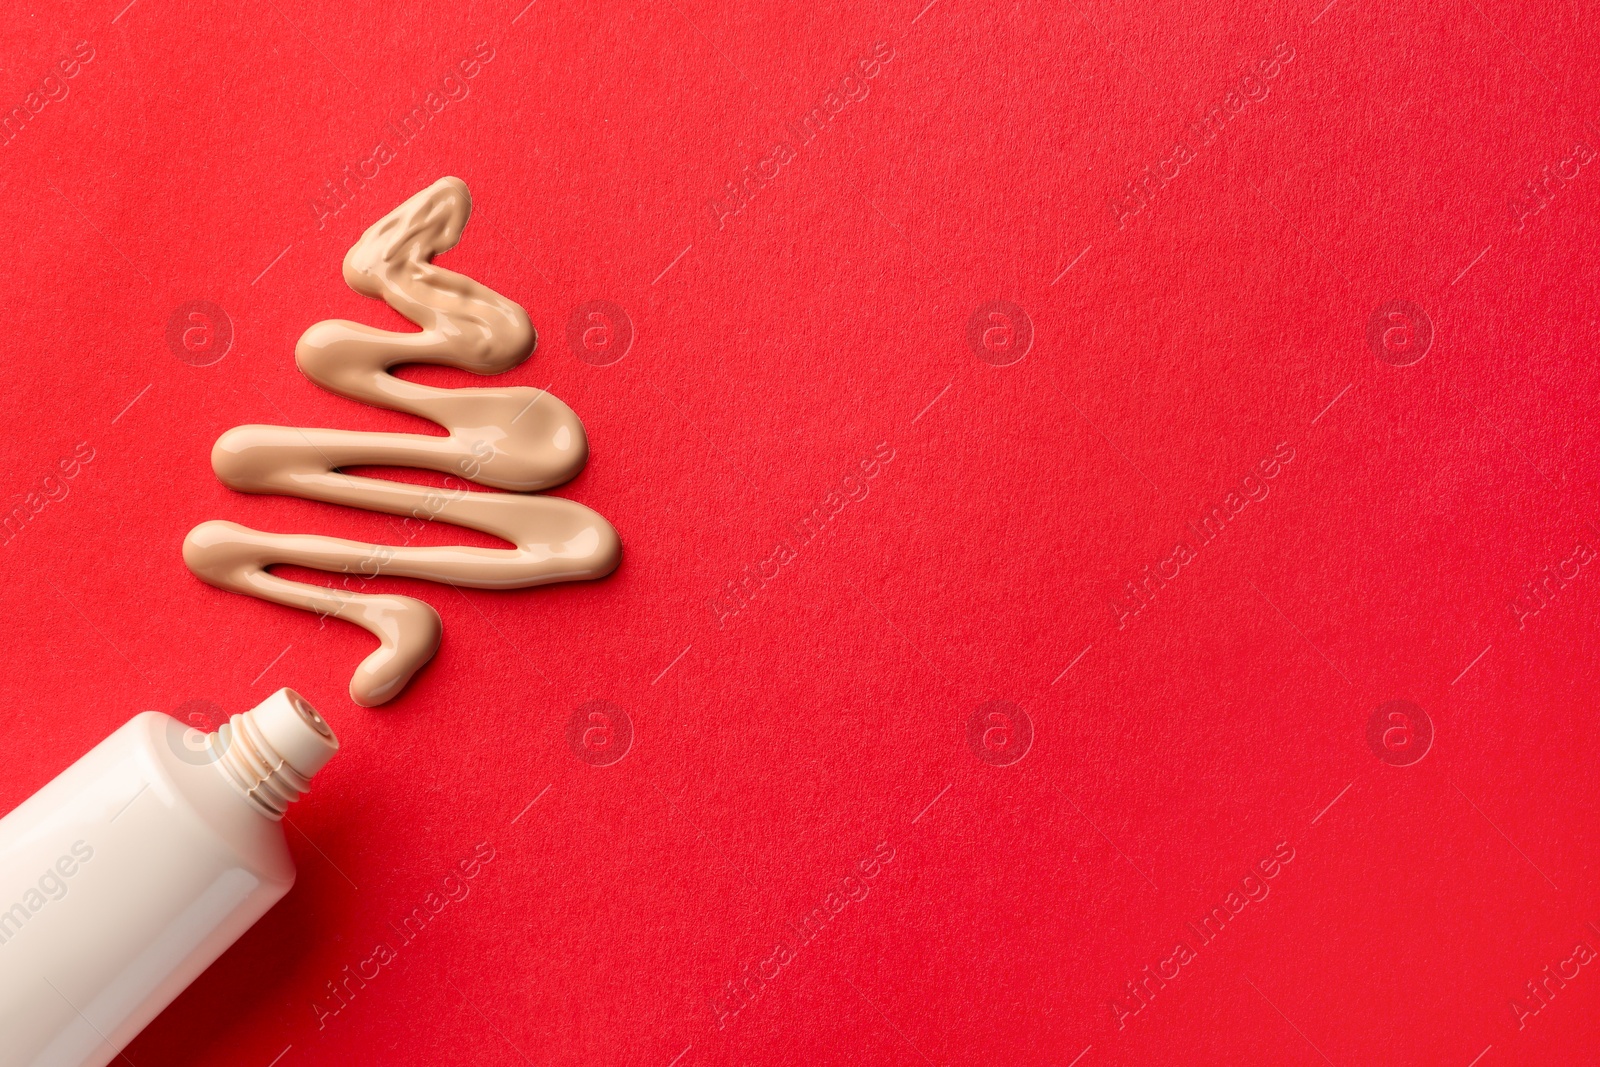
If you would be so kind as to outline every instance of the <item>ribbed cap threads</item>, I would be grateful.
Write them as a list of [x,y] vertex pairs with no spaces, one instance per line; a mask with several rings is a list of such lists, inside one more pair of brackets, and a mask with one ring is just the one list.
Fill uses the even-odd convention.
[[250,711],[236,715],[207,738],[209,747],[218,754],[217,765],[229,782],[269,818],[280,819],[289,806],[308,791],[311,777],[323,767],[340,746],[327,724],[309,704],[291,689],[280,689]]

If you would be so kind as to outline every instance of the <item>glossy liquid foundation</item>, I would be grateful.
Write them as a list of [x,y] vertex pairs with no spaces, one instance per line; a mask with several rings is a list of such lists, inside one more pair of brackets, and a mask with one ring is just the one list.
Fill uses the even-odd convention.
[[208,736],[156,711],[140,713],[0,821],[0,1067],[103,1067],[176,996],[289,890],[296,876],[279,819],[339,747],[324,720],[296,693],[285,688]]
[[[354,592],[291,581],[268,571],[276,563],[345,574],[344,585],[382,575],[410,577],[481,589],[506,589],[606,576],[619,564],[621,542],[604,517],[574,501],[531,493],[569,481],[583,468],[589,452],[582,423],[567,405],[543,390],[526,387],[440,389],[394,377],[388,368],[407,363],[443,364],[487,376],[507,371],[528,358],[536,339],[522,307],[475,281],[431,263],[460,240],[472,206],[461,180],[447,176],[413,196],[369,228],[345,256],[342,273],[353,290],[384,301],[420,328],[418,332],[392,332],[345,320],[320,321],[305,332],[295,349],[298,366],[312,381],[337,394],[432,421],[446,429],[446,436],[261,425],[236,426],[216,441],[211,462],[221,481],[242,492],[289,495],[402,515],[405,527],[436,519],[501,537],[511,548],[368,544],[320,535],[259,532],[232,522],[210,521],[193,528],[184,544],[184,559],[195,575],[214,586],[356,623],[377,637],[381,645],[362,662],[349,685],[354,702],[369,707],[390,700],[436,651],[442,631],[435,609],[412,597]],[[345,473],[342,468],[360,465],[421,468],[508,492],[447,490]]]

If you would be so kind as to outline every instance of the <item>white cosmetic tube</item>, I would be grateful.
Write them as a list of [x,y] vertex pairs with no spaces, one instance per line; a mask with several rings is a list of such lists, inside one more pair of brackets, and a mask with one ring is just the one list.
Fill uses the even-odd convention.
[[0,821],[0,1067],[104,1067],[149,1022],[291,888],[295,875],[280,819],[339,746],[327,724],[298,694],[285,688],[209,735],[153,710],[136,716]]

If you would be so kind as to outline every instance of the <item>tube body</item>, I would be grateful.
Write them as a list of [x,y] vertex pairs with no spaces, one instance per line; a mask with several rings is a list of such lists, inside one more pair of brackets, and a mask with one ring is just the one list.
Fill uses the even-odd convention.
[[[274,714],[280,733],[300,708],[316,716],[298,697],[283,689],[257,709],[208,736],[158,712],[140,713],[0,821],[0,1067],[102,1067],[118,1056],[124,1046],[288,890],[296,877],[277,812],[250,795],[250,774],[295,773],[249,719],[279,700]],[[337,744],[322,723],[328,756]],[[293,750],[293,738],[277,747]],[[319,763],[297,780],[303,784]]]

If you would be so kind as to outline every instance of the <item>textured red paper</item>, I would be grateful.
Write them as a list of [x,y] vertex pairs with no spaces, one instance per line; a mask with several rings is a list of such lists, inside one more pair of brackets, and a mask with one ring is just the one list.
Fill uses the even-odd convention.
[[[346,746],[291,817],[298,887],[124,1052],[131,1064],[1079,1064],[1569,1064],[1595,1057],[1599,935],[1596,700],[1600,390],[1596,209],[1600,201],[1600,25],[1584,5],[1545,0],[1259,4],[713,3],[228,4],[98,0],[12,13],[3,29],[3,187],[7,508],[3,695],[8,810],[135,711],[157,707],[205,725],[292,684],[326,712]],[[203,518],[385,540],[382,516],[224,490],[207,464],[213,438],[242,421],[416,430],[420,424],[322,393],[293,369],[293,341],[318,318],[400,322],[341,283],[341,255],[373,218],[444,173],[467,180],[477,211],[447,263],[525,304],[542,341],[509,381],[553,389],[586,421],[593,458],[566,493],[613,520],[627,555],[608,581],[496,594],[385,580],[440,607],[447,633],[438,658],[393,706],[360,710],[344,694],[366,633],[204,587],[182,567],[180,539]],[[421,106],[409,143],[389,127]]]

